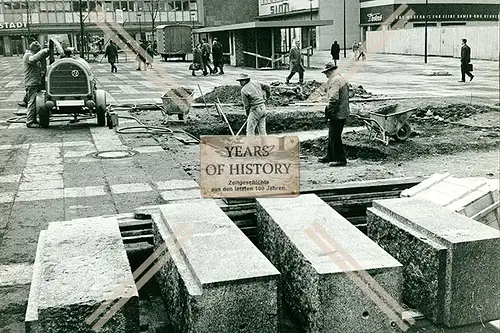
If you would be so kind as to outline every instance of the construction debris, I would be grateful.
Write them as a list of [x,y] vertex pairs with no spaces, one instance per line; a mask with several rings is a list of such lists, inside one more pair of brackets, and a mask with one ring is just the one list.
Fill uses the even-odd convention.
[[[271,83],[271,96],[268,102],[269,106],[286,106],[300,101],[317,102],[325,102],[325,92],[320,87],[324,85],[316,80],[308,81],[301,85],[286,84],[280,81],[275,81]],[[241,86],[237,85],[227,85],[217,87],[213,90],[202,97],[198,97],[194,102],[201,103],[217,103],[219,99],[221,103],[241,105]],[[349,85],[349,94],[351,98],[371,98],[373,95],[365,90],[362,85],[358,86]]]
[[446,120],[453,121],[457,121],[466,118],[468,118],[475,114],[496,111],[496,109],[488,106],[483,105],[461,104],[452,104],[445,106],[430,106],[422,108],[418,108],[416,113],[413,115],[418,119],[427,120],[442,121]]

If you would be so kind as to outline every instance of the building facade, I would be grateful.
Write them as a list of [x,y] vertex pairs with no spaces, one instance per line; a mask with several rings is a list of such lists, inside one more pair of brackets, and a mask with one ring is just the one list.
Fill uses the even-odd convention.
[[498,0],[428,0],[426,5],[426,0],[360,0],[360,22],[362,37],[366,36],[366,31],[400,29],[410,29],[426,26],[426,14],[427,16],[427,26],[434,27],[438,26],[442,27],[451,26],[488,26],[498,24],[500,4]]
[[103,47],[102,42],[104,34],[99,25],[103,23],[118,24],[129,34],[137,39],[151,39],[154,26],[165,24],[188,24],[194,27],[202,25],[204,21],[203,14],[203,3],[199,0],[141,0],[135,1],[111,0],[0,0],[0,55],[10,56],[23,53],[28,44],[28,40],[37,40],[43,45],[53,34],[67,40],[70,45],[78,48],[80,29],[81,9],[84,26],[84,34],[87,51]]

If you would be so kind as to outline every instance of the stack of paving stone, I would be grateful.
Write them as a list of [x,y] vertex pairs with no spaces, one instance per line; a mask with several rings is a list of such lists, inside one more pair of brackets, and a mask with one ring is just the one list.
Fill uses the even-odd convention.
[[76,333],[91,332],[93,328],[102,328],[102,332],[125,333],[139,333],[138,294],[121,237],[117,219],[112,217],[106,218],[97,217],[66,222],[54,222],[49,224],[48,229],[40,232],[25,322],[27,333]]
[[493,321],[500,318],[500,266],[497,261],[500,256],[500,235],[497,230],[429,201],[416,198],[401,198],[375,201],[372,208],[368,208],[368,235],[395,258],[403,264],[403,298],[405,303],[417,309],[433,322],[451,327]]

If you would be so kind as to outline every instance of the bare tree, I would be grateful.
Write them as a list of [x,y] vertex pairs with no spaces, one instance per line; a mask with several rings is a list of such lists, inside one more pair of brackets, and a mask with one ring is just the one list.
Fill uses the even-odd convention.
[[155,39],[155,23],[159,13],[160,7],[160,0],[149,0],[146,5],[146,7],[147,11],[151,18],[152,38],[153,43]]

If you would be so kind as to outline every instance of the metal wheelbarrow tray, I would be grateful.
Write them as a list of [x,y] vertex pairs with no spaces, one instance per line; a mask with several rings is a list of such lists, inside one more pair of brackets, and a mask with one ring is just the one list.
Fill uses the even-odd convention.
[[162,108],[166,115],[178,115],[179,120],[183,120],[185,115],[189,113],[190,108],[194,101],[194,89],[187,89],[180,87],[179,88],[171,89],[168,91],[161,97],[163,104]]
[[398,104],[392,104],[394,105],[385,106],[371,112],[366,116],[355,115],[357,118],[362,120],[369,132],[369,138],[371,139],[374,132],[374,139],[382,142],[387,146],[391,137],[398,141],[405,141],[411,136],[412,130],[411,126],[407,121],[410,116],[418,110],[415,108],[405,110],[401,110],[401,106]]

